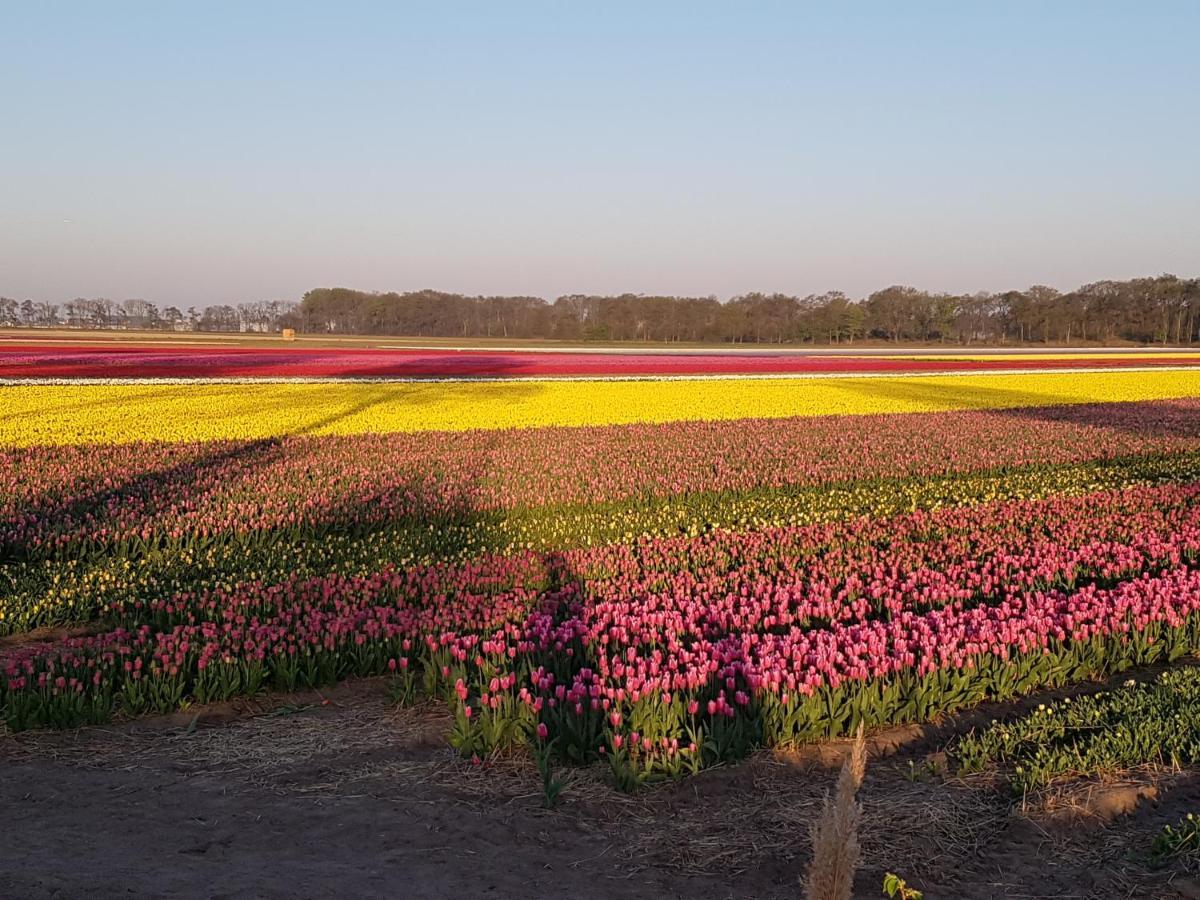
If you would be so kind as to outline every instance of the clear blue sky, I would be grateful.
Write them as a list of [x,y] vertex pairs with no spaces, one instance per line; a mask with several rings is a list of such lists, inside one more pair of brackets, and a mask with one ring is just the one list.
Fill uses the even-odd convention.
[[0,294],[56,301],[82,295],[201,305],[252,299],[297,298],[307,287],[336,284],[369,289],[439,288],[473,293],[656,292],[727,295],[748,290],[865,292],[897,281],[937,290],[1007,289],[1042,282],[1065,288],[1099,278],[1200,270],[1200,2],[980,2],[844,4],[565,3],[13,2],[0,5]]

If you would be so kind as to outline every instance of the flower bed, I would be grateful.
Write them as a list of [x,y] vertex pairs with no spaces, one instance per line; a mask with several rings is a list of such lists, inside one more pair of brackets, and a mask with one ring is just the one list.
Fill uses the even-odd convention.
[[1200,355],[1181,353],[1159,354],[1132,353],[1110,354],[984,356],[935,356],[823,355],[785,350],[654,352],[561,352],[422,349],[172,347],[105,344],[101,346],[0,344],[0,378],[156,378],[353,377],[450,378],[713,375],[717,374],[858,373],[1029,370],[1109,369],[1196,365]]
[[249,693],[271,684],[288,690],[357,675],[393,673],[407,695],[418,689],[449,699],[459,719],[451,740],[469,755],[526,740],[539,721],[567,759],[611,758],[623,779],[672,774],[744,753],[752,747],[840,732],[856,724],[917,719],[964,704],[1177,654],[1196,646],[1200,575],[1193,567],[1200,544],[1200,486],[1164,485],[1041,501],[1002,503],[851,523],[642,541],[636,544],[486,557],[467,564],[435,563],[361,577],[331,576],[178,595],[121,612],[132,625],[99,635],[22,648],[0,656],[5,715],[12,727],[99,721],[117,708],[133,713]]
[[933,412],[961,409],[1007,409],[1186,398],[1200,396],[1200,367],[1187,370],[1030,373],[792,379],[782,378],[710,380],[520,381],[418,383],[112,384],[17,385],[3,387],[8,412],[0,421],[0,446],[61,445],[163,441],[259,440],[291,435],[336,435],[650,424],[683,421],[710,421]]

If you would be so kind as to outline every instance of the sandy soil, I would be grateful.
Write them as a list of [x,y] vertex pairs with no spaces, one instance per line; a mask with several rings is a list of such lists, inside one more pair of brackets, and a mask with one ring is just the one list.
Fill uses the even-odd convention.
[[[441,742],[446,722],[438,710],[395,710],[377,683],[359,682],[326,694],[298,696],[73,732],[0,736],[0,897],[375,897],[686,898],[800,897],[810,827],[845,747],[833,743],[753,760],[629,797],[614,793],[599,769],[566,772],[567,787],[556,810],[542,810],[537,772],[524,760],[495,760],[477,767],[459,759]],[[873,736],[864,798],[863,863],[855,895],[880,898],[883,872],[896,871],[931,898],[1200,897],[1200,883],[1178,868],[1148,869],[1144,852],[1155,830],[1200,805],[1200,776],[1184,773],[1134,773],[1114,783],[1075,785],[1021,807],[988,778],[964,781],[944,775],[946,729],[899,728]]]

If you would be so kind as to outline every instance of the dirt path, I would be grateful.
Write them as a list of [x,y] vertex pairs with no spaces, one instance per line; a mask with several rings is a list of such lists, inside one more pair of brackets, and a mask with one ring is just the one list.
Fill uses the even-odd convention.
[[407,712],[398,717],[373,695],[345,705],[284,710],[279,714],[189,731],[182,718],[117,729],[91,729],[74,736],[46,734],[0,741],[0,810],[6,823],[0,843],[0,896],[18,898],[103,896],[212,897],[589,897],[730,896],[718,884],[631,865],[614,852],[613,835],[565,802],[561,813],[541,810],[531,773],[512,766],[486,772],[457,760],[440,742],[441,720]]
[[[244,710],[221,710],[194,724],[190,715],[84,731],[0,738],[0,897],[359,897],[686,898],[796,897],[807,858],[808,830],[839,759],[833,744],[786,759],[765,756],[632,798],[616,794],[597,771],[573,771],[558,809],[542,810],[536,773],[519,760],[475,767],[456,758],[440,740],[445,723],[438,712],[391,709],[376,686],[361,683],[332,692],[327,706],[313,695],[250,718]],[[1136,797],[1120,821],[1056,826],[1054,816],[1025,817],[995,788],[944,779],[920,729],[900,729],[877,737],[865,791],[864,865],[855,894],[879,898],[883,871],[893,869],[926,890],[926,897],[1200,897],[1181,872],[1148,872],[1134,853],[1162,822],[1196,807],[1200,786],[1184,773],[1162,786],[1154,805]]]

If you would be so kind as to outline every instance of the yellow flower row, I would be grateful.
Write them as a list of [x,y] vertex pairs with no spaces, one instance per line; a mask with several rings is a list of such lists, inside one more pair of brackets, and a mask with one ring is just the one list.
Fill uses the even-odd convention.
[[342,383],[0,386],[0,446],[134,441],[141,439],[180,441],[288,435],[471,429],[774,417],[922,412],[964,408],[1004,408],[1109,401],[1132,401],[1200,396],[1200,371],[1069,372],[912,377],[643,381],[528,381],[424,383]]

